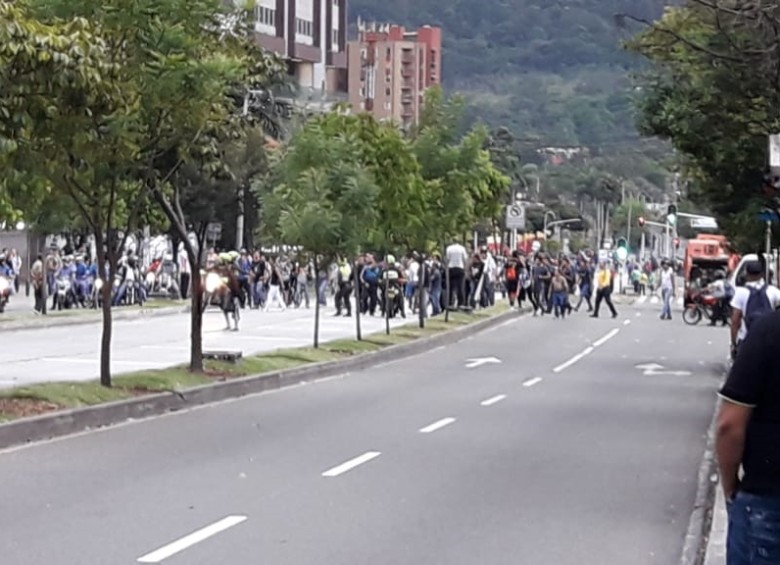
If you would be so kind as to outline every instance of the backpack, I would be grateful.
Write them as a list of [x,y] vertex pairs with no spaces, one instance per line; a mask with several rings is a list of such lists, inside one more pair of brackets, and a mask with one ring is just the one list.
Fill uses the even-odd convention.
[[745,309],[743,318],[746,328],[749,330],[752,324],[757,320],[765,315],[773,312],[773,308],[766,291],[768,286],[764,285],[760,288],[747,287],[750,293]]
[[505,276],[507,281],[516,281],[517,279],[517,273],[515,265],[511,264],[508,264],[506,268]]

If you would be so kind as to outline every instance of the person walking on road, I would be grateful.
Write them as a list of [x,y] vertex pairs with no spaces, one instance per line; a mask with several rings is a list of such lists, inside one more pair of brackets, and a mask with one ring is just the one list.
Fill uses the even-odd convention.
[[554,309],[555,319],[560,318],[565,319],[567,311],[567,305],[569,282],[563,274],[560,269],[556,268],[550,282],[550,294],[549,299]]
[[758,261],[751,261],[745,264],[746,278],[745,286],[736,287],[731,303],[732,309],[731,330],[731,354],[734,359],[741,343],[747,336],[753,323],[759,318],[777,309],[780,304],[780,289],[772,285],[765,284],[764,278],[764,270],[762,264]]
[[[780,341],[780,313],[774,312],[760,318],[751,328],[739,350],[729,376],[719,394],[723,401],[718,414],[716,433],[716,448],[721,483],[727,506],[728,524],[726,561],[728,565],[774,565],[780,563],[780,365],[777,361],[777,345]],[[740,480],[740,467],[744,473]]]
[[577,274],[579,281],[579,290],[580,294],[578,303],[574,310],[578,312],[584,300],[587,304],[588,308],[587,312],[592,312],[593,308],[591,300],[593,277],[593,272],[591,266],[585,260],[581,259],[578,262]]
[[598,319],[601,302],[604,301],[610,309],[613,318],[616,318],[618,314],[611,300],[612,284],[612,272],[608,265],[607,261],[601,261],[599,269],[596,274],[596,281],[597,287],[595,307],[594,311],[591,317]]
[[662,267],[660,273],[660,286],[662,297],[662,311],[660,317],[663,320],[671,320],[671,299],[675,296],[676,290],[675,275],[670,263],[665,260],[662,263]]

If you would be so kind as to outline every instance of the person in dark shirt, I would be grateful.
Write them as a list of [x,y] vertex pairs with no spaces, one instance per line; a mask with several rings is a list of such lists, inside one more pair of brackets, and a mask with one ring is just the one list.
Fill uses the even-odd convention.
[[[718,415],[716,445],[722,487],[727,503],[729,518],[727,546],[727,565],[766,565],[780,563],[780,359],[776,352],[780,337],[780,312],[775,312],[758,319],[740,348],[729,376],[719,395],[723,401]],[[744,472],[741,480],[739,475],[740,465]]]

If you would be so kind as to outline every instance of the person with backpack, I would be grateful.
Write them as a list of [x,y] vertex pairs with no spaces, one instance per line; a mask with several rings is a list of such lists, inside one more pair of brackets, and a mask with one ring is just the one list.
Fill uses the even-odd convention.
[[741,344],[747,336],[753,324],[760,318],[776,310],[780,304],[780,289],[772,285],[766,284],[764,280],[764,269],[759,261],[751,261],[745,264],[746,278],[745,285],[736,288],[731,303],[732,309],[731,332],[731,354],[734,359]]
[[519,262],[518,257],[519,253],[516,249],[507,260],[504,266],[503,279],[504,277],[505,285],[507,291],[510,308],[514,309],[518,293],[519,279]]

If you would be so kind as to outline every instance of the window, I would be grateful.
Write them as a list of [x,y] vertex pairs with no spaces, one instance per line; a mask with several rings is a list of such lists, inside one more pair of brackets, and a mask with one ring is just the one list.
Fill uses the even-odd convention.
[[386,52],[386,59],[387,61],[391,61],[392,57],[392,49],[389,47],[387,47]]
[[392,92],[390,87],[386,87],[385,92],[386,92],[386,96],[391,96]]
[[258,23],[270,26],[276,26],[276,10],[274,9],[263,6],[256,6],[255,9],[256,20]]
[[392,104],[390,101],[386,101],[384,107],[387,110],[391,110],[392,108]]
[[305,20],[300,18],[296,18],[296,33],[304,36],[313,37],[313,21]]
[[338,50],[339,48],[339,30],[337,29],[333,29],[332,32],[332,42],[333,50]]

